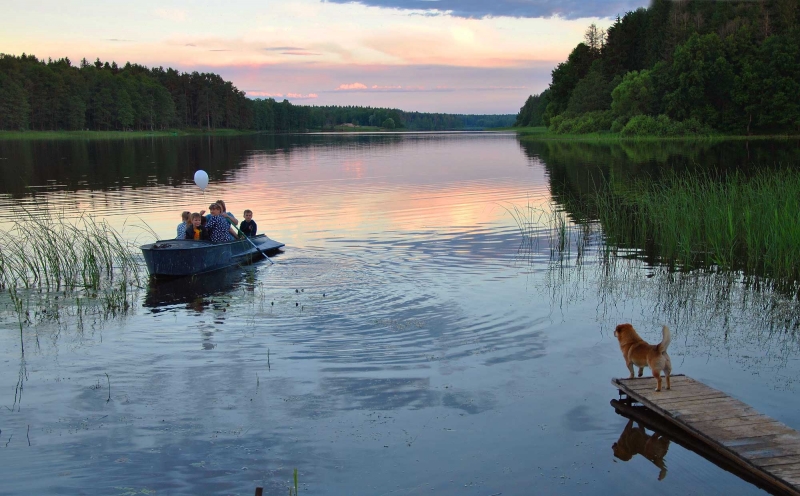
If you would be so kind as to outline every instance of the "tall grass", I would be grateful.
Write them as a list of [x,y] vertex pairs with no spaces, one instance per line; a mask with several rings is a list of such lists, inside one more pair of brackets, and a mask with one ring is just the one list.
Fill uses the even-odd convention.
[[119,233],[106,223],[85,215],[73,220],[43,212],[32,213],[20,210],[15,212],[15,220],[7,231],[0,231],[0,288],[8,291],[17,309],[21,311],[21,294],[27,290],[69,293],[80,292],[87,296],[101,299],[109,310],[126,310],[129,304],[129,287],[140,287],[143,277],[138,255]]
[[539,250],[539,244],[543,242],[548,245],[551,262],[566,263],[575,249],[576,264],[580,264],[587,250],[591,246],[595,226],[590,223],[577,223],[572,220],[567,212],[555,203],[549,203],[542,206],[532,205],[529,201],[525,206],[513,205],[504,207],[516,223],[522,238],[520,252],[530,255]]
[[662,258],[690,268],[705,267],[742,271],[747,275],[755,275],[794,281],[800,280],[800,172],[790,169],[762,171],[751,177],[736,173],[721,179],[703,175],[676,176],[659,183],[641,183],[624,191],[613,191],[606,186],[595,196],[595,207],[609,245],[637,247],[652,251]]

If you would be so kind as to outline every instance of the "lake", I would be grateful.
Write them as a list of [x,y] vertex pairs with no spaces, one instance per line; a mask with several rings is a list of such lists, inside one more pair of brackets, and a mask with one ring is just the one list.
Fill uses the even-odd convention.
[[[648,342],[659,342],[662,323],[671,326],[673,373],[683,373],[723,391],[794,428],[800,429],[798,306],[795,298],[744,282],[740,275],[721,272],[675,270],[632,248],[613,258],[604,257],[599,226],[572,210],[569,201],[610,170],[633,178],[669,170],[767,167],[799,159],[797,142],[598,144],[523,141],[505,132],[166,138],[113,141],[0,141],[0,225],[4,230],[43,210],[68,218],[89,215],[106,221],[135,245],[173,237],[183,210],[199,211],[221,197],[236,216],[251,208],[260,231],[287,245],[270,266],[266,261],[191,279],[143,282],[131,295],[128,312],[107,312],[88,295],[31,291],[24,322],[4,291],[0,308],[0,494],[252,494],[258,485],[268,494],[285,494],[297,469],[300,494],[328,495],[718,494],[756,494],[764,492],[673,442],[664,458],[666,473],[640,454],[625,462],[612,451],[628,422],[608,404],[618,395],[610,379],[628,375],[613,330],[618,323],[632,322]],[[568,220],[566,243],[561,246],[550,221],[557,214]],[[204,193],[191,182],[196,169],[205,169],[212,180]]]

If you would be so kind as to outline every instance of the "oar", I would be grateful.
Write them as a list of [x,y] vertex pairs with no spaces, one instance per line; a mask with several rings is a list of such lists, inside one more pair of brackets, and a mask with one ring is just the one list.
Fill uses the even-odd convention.
[[238,231],[241,236],[242,234],[258,252],[272,264],[274,264],[274,263],[251,239],[239,229],[239,227],[234,224],[230,224]]

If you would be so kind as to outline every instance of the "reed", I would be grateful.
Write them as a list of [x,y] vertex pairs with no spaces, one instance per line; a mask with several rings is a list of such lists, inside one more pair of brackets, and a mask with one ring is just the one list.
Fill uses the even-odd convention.
[[79,289],[97,291],[120,279],[128,283],[139,284],[141,277],[140,265],[135,253],[121,235],[104,221],[98,221],[89,216],[81,216],[74,220],[52,215],[46,212],[33,215],[25,210],[15,215],[15,221],[8,231],[0,231],[0,282],[3,288],[36,288],[55,291]]
[[746,275],[755,275],[794,281],[800,279],[800,172],[792,169],[764,170],[749,178],[737,172],[721,179],[701,174],[672,177],[658,183],[639,183],[623,191],[613,191],[608,186],[602,187],[595,197],[594,206],[606,237],[606,246],[635,247],[652,252],[661,258],[688,268],[705,267],[716,269],[741,271]]
[[138,254],[122,235],[105,222],[83,215],[75,219],[54,215],[46,211],[33,214],[24,210],[14,212],[14,220],[9,229],[0,233],[0,288],[8,292],[22,324],[27,311],[25,304],[43,299],[33,294],[60,293],[64,296],[83,296],[98,300],[106,312],[113,314],[127,311],[131,304],[131,288],[140,288],[144,278]]

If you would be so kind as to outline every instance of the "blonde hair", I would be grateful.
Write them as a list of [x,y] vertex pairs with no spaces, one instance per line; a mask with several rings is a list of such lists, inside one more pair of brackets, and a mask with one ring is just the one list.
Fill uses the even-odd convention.
[[202,219],[202,216],[198,213],[194,212],[196,213],[192,213],[190,217],[193,221],[195,218]]
[[181,217],[184,222],[188,222],[190,218],[190,214],[192,214],[188,211],[184,211],[183,213],[182,211]]

